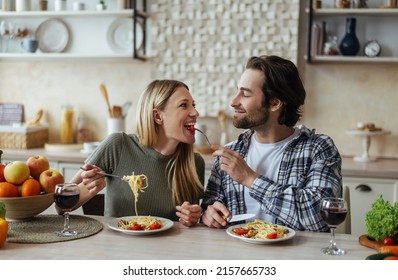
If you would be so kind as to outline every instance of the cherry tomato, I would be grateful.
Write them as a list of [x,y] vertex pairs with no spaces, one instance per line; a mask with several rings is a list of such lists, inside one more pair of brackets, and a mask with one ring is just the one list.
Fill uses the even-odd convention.
[[159,229],[161,226],[161,224],[156,222],[156,223],[151,224],[149,227],[150,231],[151,230]]
[[233,232],[237,234],[238,235],[243,235],[247,233],[248,233],[249,230],[248,229],[240,228],[233,228]]
[[383,245],[388,246],[394,245],[395,241],[393,237],[385,237],[383,241]]
[[276,239],[277,237],[277,232],[271,232],[273,233],[269,233],[267,236],[268,239]]
[[138,224],[136,224],[132,226],[128,229],[133,230],[142,230],[142,226]]

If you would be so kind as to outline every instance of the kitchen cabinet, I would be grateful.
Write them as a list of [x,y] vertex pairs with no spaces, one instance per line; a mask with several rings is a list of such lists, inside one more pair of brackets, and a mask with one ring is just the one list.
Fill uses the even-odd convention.
[[[1,37],[2,50],[0,54],[0,60],[24,61],[67,60],[115,60],[138,59],[145,60],[146,44],[146,21],[149,16],[146,10],[146,0],[143,0],[140,6],[140,10],[136,9],[137,1],[132,1],[132,9],[112,9],[99,11],[91,9],[74,11],[75,10],[56,11],[52,10],[42,11],[0,11],[0,20],[13,24],[9,30],[18,29],[23,30],[27,29],[28,33],[25,38],[35,38],[39,40],[39,49],[34,53],[23,52],[21,45],[22,38],[17,36],[10,38],[6,36]],[[58,49],[60,42],[64,44]],[[46,48],[40,47],[46,44]]]
[[[308,27],[307,48],[306,58],[307,62],[312,63],[318,62],[329,63],[335,62],[340,63],[348,62],[349,63],[398,63],[398,51],[396,39],[398,36],[398,31],[396,27],[398,18],[398,8],[382,8],[376,3],[377,7],[361,8],[333,8],[333,4],[325,5],[318,9],[314,9],[311,4],[313,1],[309,0],[306,9]],[[318,26],[322,26],[323,21],[325,24],[325,31],[320,35],[325,42],[330,41],[328,37],[337,36],[339,45],[345,34],[346,22],[347,17],[353,17],[357,19],[356,26],[356,34],[360,43],[360,52],[355,56],[329,55],[323,55],[315,50],[317,44],[314,40],[313,24],[318,22]],[[381,52],[380,56],[374,57],[367,57],[364,53],[365,43],[372,40],[377,40],[381,45]],[[322,1],[325,2],[333,3],[333,1]],[[368,5],[376,5],[373,3],[368,3]],[[319,49],[323,50],[323,44]]]
[[358,177],[343,177],[343,185],[349,188],[349,192],[351,227],[351,234],[358,236],[366,234],[365,219],[366,213],[370,210],[373,203],[379,195],[382,195],[383,199],[390,201],[392,204],[398,201],[398,179],[386,179]]

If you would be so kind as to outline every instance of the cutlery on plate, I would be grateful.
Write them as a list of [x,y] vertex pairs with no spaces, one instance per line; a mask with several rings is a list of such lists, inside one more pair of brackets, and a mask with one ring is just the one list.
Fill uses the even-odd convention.
[[[118,178],[122,180],[120,177],[120,176],[112,174],[106,173],[102,171],[97,173],[97,174],[103,175],[105,176]],[[81,167],[80,168],[81,170],[88,171],[88,169]]]

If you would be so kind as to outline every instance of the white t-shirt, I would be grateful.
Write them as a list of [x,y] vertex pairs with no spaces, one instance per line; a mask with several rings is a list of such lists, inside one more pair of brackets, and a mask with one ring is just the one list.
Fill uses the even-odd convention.
[[[255,133],[251,136],[249,149],[247,155],[247,163],[254,171],[267,177],[274,181],[277,181],[277,178],[281,161],[282,159],[283,151],[293,138],[294,138],[299,134],[299,130],[296,127],[293,134],[287,138],[279,142],[275,143],[267,144],[263,144],[256,141],[255,137]],[[244,196],[247,209],[247,213],[252,213],[256,214],[255,218],[261,219],[271,223],[274,223],[272,216],[266,214],[262,211],[260,207],[260,203],[250,196],[249,192],[249,188],[245,187],[245,191]]]

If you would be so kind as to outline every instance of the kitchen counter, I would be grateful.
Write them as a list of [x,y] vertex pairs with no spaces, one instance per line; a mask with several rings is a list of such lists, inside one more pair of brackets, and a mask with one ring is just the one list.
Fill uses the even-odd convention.
[[[374,162],[363,163],[354,161],[352,157],[343,156],[342,172],[343,176],[352,177],[364,177],[386,179],[398,179],[398,159],[390,158],[381,158]],[[4,149],[0,148],[3,152],[2,159],[3,162],[14,160],[26,160],[29,156],[36,155],[44,155],[51,161],[74,163],[82,164],[89,154],[77,152],[62,152],[46,151],[44,148],[40,149]],[[206,164],[206,169],[210,170],[214,159],[210,154],[203,154]]]

